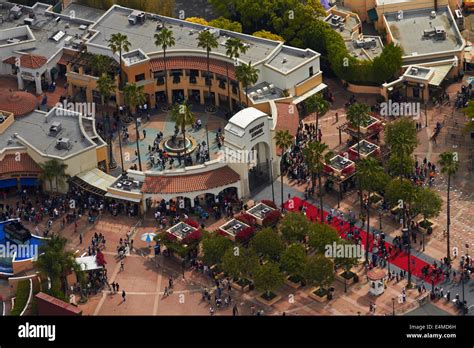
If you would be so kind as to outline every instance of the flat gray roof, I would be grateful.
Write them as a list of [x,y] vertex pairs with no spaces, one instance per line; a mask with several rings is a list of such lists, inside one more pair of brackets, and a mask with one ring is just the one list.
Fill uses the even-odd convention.
[[[461,48],[463,42],[456,25],[447,7],[443,7],[438,9],[436,17],[431,19],[430,15],[433,9],[423,9],[403,11],[403,19],[398,19],[398,12],[386,13],[384,15],[394,39],[399,43],[403,50],[405,56],[434,53],[439,52],[456,50]],[[439,26],[443,27],[446,34],[446,40],[437,40],[434,38],[424,38],[424,30],[433,29]]]
[[94,8],[89,7],[75,3],[71,3],[64,9],[63,9],[61,13],[70,17],[73,12],[75,16],[77,18],[78,18],[96,22],[106,11]]
[[[64,39],[68,36],[73,36],[78,35],[79,38],[87,32],[78,28],[83,24],[80,20],[71,20],[63,16],[59,22],[55,21],[53,16],[46,13],[48,5],[38,3],[32,7],[35,18],[33,23],[30,28],[36,40],[35,47],[32,49],[24,50],[23,52],[43,56],[49,59],[64,47]],[[24,19],[29,16],[25,9],[21,18],[14,20],[12,16],[10,20],[5,20],[0,26],[0,30],[12,28],[24,25]],[[59,31],[63,31],[67,34],[58,42],[49,39]]]
[[[141,49],[147,54],[161,51],[161,47],[154,46],[154,36],[159,19],[168,29],[172,30],[177,44],[168,51],[179,50],[203,50],[197,46],[197,38],[200,30],[207,28],[197,24],[162,16],[153,15],[156,19],[148,19],[142,24],[131,25],[128,21],[128,16],[135,10],[114,6],[94,25],[93,29],[99,32],[89,43],[107,47],[108,43],[107,40],[115,33],[120,32],[128,36],[128,39],[131,44],[130,50]],[[226,36],[239,37],[245,43],[250,45],[247,53],[240,57],[243,61],[256,63],[265,59],[278,47],[280,43],[275,41],[261,39],[246,35],[227,31],[221,29],[219,39],[218,37],[219,47],[211,52],[225,54],[225,45]],[[297,64],[295,57],[289,59],[295,59],[295,64]]]
[[[15,132],[39,151],[47,155],[62,157],[66,157],[72,155],[96,144],[84,137],[80,127],[78,117],[73,115],[68,115],[60,116],[55,113],[56,109],[52,109],[50,112],[51,117],[46,124],[45,117],[46,113],[41,111],[35,111],[25,116],[16,117],[14,122],[4,133],[0,135],[0,149],[23,146],[19,141],[14,139]],[[68,138],[73,146],[68,150],[56,148],[56,143],[58,138]],[[62,130],[55,136],[49,136],[49,129],[53,122],[61,122]],[[9,144],[9,139],[14,141]]]
[[269,61],[268,60],[267,64],[283,72],[287,72],[291,70],[304,63],[307,59],[315,56],[314,52],[294,48],[287,46],[283,46],[279,53]]

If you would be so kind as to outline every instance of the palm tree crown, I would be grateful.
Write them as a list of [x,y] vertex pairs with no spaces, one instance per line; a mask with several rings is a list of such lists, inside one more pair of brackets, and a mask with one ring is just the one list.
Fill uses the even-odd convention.
[[108,41],[108,46],[112,51],[115,55],[115,53],[119,53],[119,60],[120,60],[119,64],[120,68],[119,82],[119,86],[121,89],[123,85],[122,68],[122,53],[125,52],[129,52],[129,51],[131,44],[128,40],[127,36],[121,33],[116,33],[111,35],[110,39]]
[[258,80],[260,71],[251,65],[251,61],[247,64],[243,64],[239,65],[236,69],[236,75],[237,79],[241,82],[245,89],[247,106],[249,105],[248,100],[248,87],[251,85],[255,84]]

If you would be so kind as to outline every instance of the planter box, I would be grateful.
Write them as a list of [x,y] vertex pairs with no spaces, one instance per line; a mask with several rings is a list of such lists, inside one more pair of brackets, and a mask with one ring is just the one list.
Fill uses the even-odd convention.
[[317,301],[321,303],[324,303],[328,301],[327,296],[328,291],[326,289],[326,294],[323,296],[322,297],[315,294],[316,291],[320,289],[321,288],[319,288],[313,287],[308,294],[310,298]]
[[301,281],[295,282],[290,279],[292,277],[290,276],[285,279],[285,283],[289,286],[295,289],[297,289],[301,287],[302,286]]
[[261,294],[261,295],[256,297],[256,301],[257,300],[260,302],[269,306],[271,306],[277,302],[283,297],[279,296],[281,295],[275,294],[276,296],[269,300],[266,299],[262,296],[265,294]]
[[240,291],[244,292],[244,293],[249,291],[250,289],[250,284],[249,284],[242,286],[236,282],[232,282],[231,284],[232,288],[233,288]]
[[[427,234],[427,227],[422,227],[422,224],[425,219],[422,219],[418,221],[418,224],[420,232]],[[426,220],[431,224],[430,227],[432,228],[432,232],[434,232],[435,228],[439,225],[428,219]]]
[[[347,285],[351,285],[354,284],[354,277],[356,274],[355,272],[351,271],[350,272],[354,275],[349,279],[345,278],[341,275],[345,272],[340,272],[335,275],[336,280],[340,281],[343,285],[346,282]],[[359,278],[360,280],[360,277]]]
[[[380,195],[376,193],[372,193],[369,198],[369,203],[370,203],[372,208],[375,209],[377,209],[382,205],[383,199]],[[376,197],[380,199],[376,202],[374,203],[371,202],[372,197],[375,197],[372,199],[376,199],[374,198]]]

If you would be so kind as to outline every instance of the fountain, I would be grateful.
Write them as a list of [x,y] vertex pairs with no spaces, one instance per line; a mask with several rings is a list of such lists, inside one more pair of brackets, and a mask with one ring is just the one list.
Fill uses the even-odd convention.
[[167,152],[171,157],[177,157],[184,154],[185,149],[187,155],[192,153],[196,149],[197,143],[195,139],[191,136],[187,135],[186,138],[186,143],[184,140],[184,136],[174,135],[172,136],[166,137],[161,141],[160,146],[163,150]]

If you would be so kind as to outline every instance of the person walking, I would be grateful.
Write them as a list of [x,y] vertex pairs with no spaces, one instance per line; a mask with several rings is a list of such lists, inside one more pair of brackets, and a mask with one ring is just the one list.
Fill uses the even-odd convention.
[[117,294],[119,291],[119,283],[115,283],[116,291]]
[[239,315],[238,314],[238,309],[236,304],[234,304],[232,311],[233,312],[233,316]]
[[122,292],[122,297],[124,303],[126,300],[126,293],[124,289]]
[[124,271],[124,262],[125,261],[121,260],[120,265],[120,271]]

